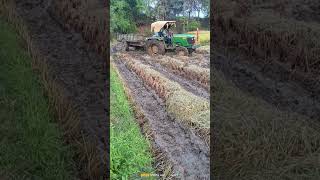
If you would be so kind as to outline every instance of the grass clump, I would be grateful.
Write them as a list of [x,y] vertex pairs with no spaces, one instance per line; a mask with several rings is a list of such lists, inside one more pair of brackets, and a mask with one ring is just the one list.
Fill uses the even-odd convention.
[[113,68],[111,68],[110,73],[110,117],[111,121],[110,126],[110,169],[111,179],[128,179],[133,177],[138,178],[140,173],[153,173],[152,162],[152,156],[150,151],[150,147],[149,143],[146,138],[144,138],[140,131],[138,124],[135,122],[135,118],[131,107],[124,91],[123,85]]
[[62,133],[57,129],[57,124],[53,123],[53,117],[49,110],[48,100],[44,95],[44,89],[41,84],[41,80],[36,75],[32,69],[31,59],[21,47],[21,42],[18,36],[9,25],[0,19],[0,108],[0,177],[11,179],[72,179],[74,176],[74,163],[72,160],[73,153],[69,147],[63,144]]

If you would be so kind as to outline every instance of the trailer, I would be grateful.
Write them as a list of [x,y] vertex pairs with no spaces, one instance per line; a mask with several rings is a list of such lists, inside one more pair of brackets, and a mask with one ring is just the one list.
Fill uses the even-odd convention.
[[129,47],[142,48],[144,48],[146,44],[147,37],[137,34],[117,34],[116,37],[117,41],[124,43],[126,48],[124,49],[129,50]]
[[192,53],[199,46],[195,44],[195,36],[188,34],[174,34],[171,30],[172,27],[176,26],[176,21],[158,21],[151,24],[151,31],[155,35],[147,37],[139,34],[116,34],[117,41],[122,42],[125,46],[125,50],[129,51],[130,47],[138,48],[142,48],[147,51],[148,55],[159,55],[157,54],[163,55],[166,51],[171,50],[175,51],[179,55],[185,56]]

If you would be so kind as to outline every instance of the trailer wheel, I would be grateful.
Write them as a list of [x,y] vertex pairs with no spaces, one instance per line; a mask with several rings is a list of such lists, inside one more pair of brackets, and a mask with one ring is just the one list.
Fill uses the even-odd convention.
[[164,55],[165,53],[165,47],[163,42],[162,41],[154,40],[149,40],[148,42],[147,40],[146,47],[147,53],[152,56],[157,55]]
[[189,53],[187,48],[183,47],[176,47],[176,54],[180,56],[187,56],[188,54]]

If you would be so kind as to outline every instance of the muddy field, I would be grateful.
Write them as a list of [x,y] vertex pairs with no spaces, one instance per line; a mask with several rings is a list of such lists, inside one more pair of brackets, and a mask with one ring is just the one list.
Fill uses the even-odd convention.
[[314,119],[320,120],[320,98],[318,94],[319,90],[319,87],[311,87],[296,80],[290,78],[286,73],[285,69],[281,68],[281,66],[274,65],[270,65],[266,67],[235,57],[230,58],[220,53],[214,53],[213,59],[214,57],[213,65],[215,69],[221,72],[240,89],[256,97],[258,97],[266,101],[276,107],[282,110],[296,112]]
[[[152,57],[141,51],[118,52],[116,44],[111,50],[113,59],[112,62],[118,70],[120,75],[131,92],[132,97],[139,108],[143,112],[146,122],[150,127],[152,135],[152,148],[156,149],[163,154],[172,166],[172,174],[181,174],[173,179],[209,179],[209,133],[208,135],[209,126],[205,126],[206,128],[188,123],[187,117],[179,117],[175,111],[170,106],[170,96],[175,96],[167,89],[174,88],[182,88],[177,94],[182,92],[185,93],[185,97],[198,98],[205,104],[209,105],[209,74],[198,75],[194,72],[188,70],[188,68],[199,68],[209,73],[209,54],[195,54],[191,57],[182,57],[169,53],[164,56],[160,56]],[[150,75],[155,81],[150,82],[143,74]],[[162,77],[170,86],[166,87],[165,82],[161,90],[162,82]],[[204,116],[206,122],[209,123],[209,116]],[[208,110],[209,106],[199,111]],[[194,120],[201,122],[198,117]],[[175,101],[181,104],[176,106],[180,106],[183,102]],[[188,102],[184,106],[189,107]],[[155,85],[158,79],[158,85]],[[142,67],[141,71],[138,67]]]
[[[56,16],[57,11],[51,1],[20,1],[16,0],[16,10],[28,28],[34,48],[40,53],[40,57],[49,68],[49,74],[64,91],[63,95],[69,100],[79,115],[81,130],[84,136],[89,138],[85,140],[96,145],[93,151],[99,152],[95,158],[95,153],[87,152],[91,155],[90,162],[82,162],[92,164],[86,167],[79,165],[79,168],[88,168],[80,170],[80,177],[87,178],[88,175],[97,179],[106,176],[106,159],[108,150],[106,143],[108,138],[107,123],[107,114],[106,87],[107,81],[106,67],[106,61],[92,48],[90,48],[80,32],[75,31],[70,27],[66,28],[66,22],[60,17]],[[97,2],[94,6],[100,6],[100,10],[104,5]]]
[[[294,166],[292,162],[299,158],[303,159],[317,154],[319,147],[317,141],[305,136],[318,138],[320,110],[319,47],[319,13],[318,1],[313,0],[305,1],[300,0],[270,1],[226,1],[217,3],[213,22],[215,29],[213,34],[215,41],[211,67],[222,80],[221,87],[226,86],[230,92],[220,90],[221,101],[217,100],[216,109],[213,113],[216,121],[217,150],[213,154],[216,158],[217,165],[213,167],[217,177],[230,177],[238,179],[253,179],[262,175],[262,179],[289,179],[303,177],[311,180],[318,172],[312,167],[318,167],[317,163],[310,165],[302,164],[298,167],[290,168]],[[308,146],[307,138],[313,149],[307,152],[302,148],[296,153],[291,153],[290,149]],[[281,127],[281,132],[273,131],[276,126]],[[305,128],[314,129],[304,132],[298,132]],[[270,127],[267,123],[274,123]]]
[[231,3],[228,7],[228,2],[220,3],[215,7],[218,12],[215,21],[217,28],[214,34],[216,40],[213,64],[212,65],[232,81],[241,89],[253,95],[263,99],[277,107],[283,110],[296,112],[308,116],[313,119],[319,119],[320,106],[319,105],[320,99],[319,95],[320,91],[319,67],[319,24],[318,1],[312,0],[306,1],[298,0],[272,1],[251,1],[239,3]]

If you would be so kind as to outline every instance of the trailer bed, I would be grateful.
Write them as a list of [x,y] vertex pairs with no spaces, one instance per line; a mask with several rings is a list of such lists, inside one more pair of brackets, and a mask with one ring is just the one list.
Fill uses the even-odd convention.
[[146,37],[141,35],[135,34],[117,34],[116,37],[117,37],[117,41],[122,42],[128,43],[126,44],[129,46],[137,47],[141,47],[145,46],[145,41]]

